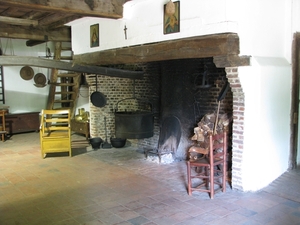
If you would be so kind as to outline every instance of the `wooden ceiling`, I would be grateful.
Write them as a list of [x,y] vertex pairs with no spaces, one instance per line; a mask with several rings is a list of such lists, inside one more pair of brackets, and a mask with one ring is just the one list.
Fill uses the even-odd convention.
[[0,38],[9,38],[28,39],[27,45],[30,46],[47,41],[71,41],[71,34],[70,27],[65,25],[67,23],[83,17],[96,17],[118,19],[123,17],[123,4],[131,0],[0,0]]

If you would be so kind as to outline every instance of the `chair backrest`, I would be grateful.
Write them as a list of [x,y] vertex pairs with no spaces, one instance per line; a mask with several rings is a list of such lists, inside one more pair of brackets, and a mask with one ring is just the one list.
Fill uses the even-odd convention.
[[221,160],[226,160],[227,148],[227,134],[226,132],[222,132],[214,135],[212,133],[209,137],[210,139],[209,156],[210,160],[210,164],[213,164],[213,162]]
[[62,110],[42,110],[41,114],[40,131],[44,134],[48,133],[49,134],[54,131],[61,132],[70,132],[70,111],[69,109],[66,109]]

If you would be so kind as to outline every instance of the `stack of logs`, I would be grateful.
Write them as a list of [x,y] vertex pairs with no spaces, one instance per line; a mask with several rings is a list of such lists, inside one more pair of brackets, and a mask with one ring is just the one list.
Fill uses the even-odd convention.
[[230,120],[227,115],[228,114],[219,114],[218,116],[218,120],[216,126],[215,125],[217,115],[214,113],[210,113],[212,114],[206,114],[201,120],[198,124],[198,126],[194,128],[194,136],[190,139],[196,142],[193,146],[189,148],[189,157],[191,160],[195,160],[199,157],[199,153],[200,155],[204,155],[208,154],[209,148],[209,135],[215,133],[215,134],[220,133],[224,131],[228,131],[228,127]]

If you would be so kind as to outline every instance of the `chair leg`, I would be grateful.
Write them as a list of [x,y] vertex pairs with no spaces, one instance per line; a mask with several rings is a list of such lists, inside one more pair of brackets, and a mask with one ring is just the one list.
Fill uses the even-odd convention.
[[6,133],[8,132],[4,131],[0,131],[1,135],[2,142],[5,142],[6,138]]
[[187,172],[188,186],[188,195],[192,195],[191,186],[191,168],[189,160],[187,163]]
[[203,175],[207,177],[208,178],[204,178],[202,179],[204,183],[205,181],[205,187],[208,191],[209,187],[209,171],[208,167],[201,167]]
[[222,180],[223,178],[222,185],[222,192],[226,192],[226,182],[227,174],[226,175],[227,171],[226,159],[223,165],[223,172],[222,170],[223,174]]
[[209,179],[210,187],[210,198],[213,199],[214,197],[214,169],[212,165],[210,168],[210,175]]

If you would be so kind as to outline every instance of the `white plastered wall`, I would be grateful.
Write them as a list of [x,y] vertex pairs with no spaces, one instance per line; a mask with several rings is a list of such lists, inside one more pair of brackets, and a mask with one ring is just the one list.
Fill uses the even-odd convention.
[[[33,78],[29,80],[24,80],[20,75],[20,71],[23,66],[3,66],[4,81],[5,95],[5,106],[9,106],[9,113],[38,112],[45,108],[48,96],[49,90],[48,86],[41,88],[34,86],[35,83]],[[4,56],[19,56],[46,57],[46,44],[41,44],[36,46],[30,47],[26,47],[26,40],[12,39],[1,38],[2,47],[4,51]],[[38,73],[43,73],[47,78],[49,70],[44,68],[32,67],[35,76]],[[48,43],[48,47],[50,47],[53,53],[53,47],[51,43]],[[0,104],[3,105],[2,102]]]
[[[89,18],[80,19],[70,23],[72,27],[72,47],[75,54],[79,54],[110,49],[160,41],[217,33],[232,32],[236,32],[237,24],[233,21],[226,20],[226,11],[223,10],[226,8],[226,1],[214,0],[206,0],[202,1],[192,0],[180,0],[180,32],[164,35],[162,23],[163,21],[163,5],[169,1],[163,0],[133,0],[124,4],[124,18],[118,20]],[[99,24],[100,36],[100,46],[96,47],[90,48],[90,25]],[[127,28],[127,39],[125,39],[124,28],[125,24]]]
[[236,17],[239,22],[239,31],[241,55],[251,55],[251,67],[239,67],[239,75],[244,92],[245,98],[244,143],[244,150],[242,166],[242,182],[244,191],[255,191],[261,189],[269,184],[288,169],[288,164],[290,148],[290,120],[291,98],[291,43],[292,37],[291,22],[291,6],[290,1],[253,1],[243,5],[244,1],[240,1],[231,10],[238,11]]
[[239,67],[239,76],[245,95],[244,133],[244,146],[242,164],[242,182],[244,191],[256,191],[266,186],[287,170],[289,157],[289,145],[290,129],[289,125],[291,96],[290,92],[291,82],[289,78],[291,73],[289,64],[281,58],[253,57],[251,61],[252,65],[250,68],[244,67]]
[[[244,191],[254,191],[266,186],[288,169],[288,161],[290,146],[289,142],[290,138],[291,80],[291,48],[293,32],[299,31],[299,1],[293,0],[255,0],[251,1],[241,0],[180,0],[180,33],[164,35],[162,26],[163,6],[170,0],[131,0],[124,5],[124,18],[119,20],[87,18],[72,22],[72,41],[74,53],[79,54],[149,43],[188,37],[230,32],[237,33],[240,39],[240,55],[248,55],[252,57],[251,61],[252,65],[247,67],[239,67],[239,74],[245,97],[245,119],[244,142],[244,154],[242,160],[242,183]],[[98,23],[100,27],[100,47],[90,48],[89,32],[90,26]],[[127,28],[127,41],[124,34],[124,24]]]

